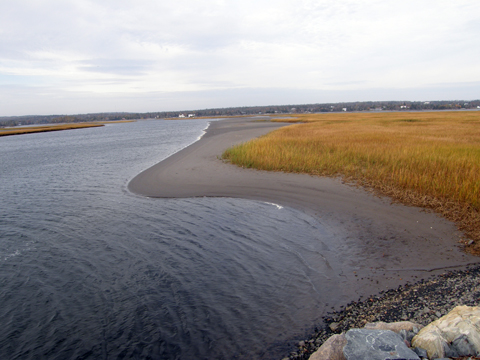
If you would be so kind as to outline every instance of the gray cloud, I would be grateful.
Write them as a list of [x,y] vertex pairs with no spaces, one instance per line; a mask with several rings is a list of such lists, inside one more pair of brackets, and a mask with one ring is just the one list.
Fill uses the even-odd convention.
[[[0,3],[0,96],[12,100],[3,104],[0,110],[5,115],[41,112],[56,113],[55,101],[48,101],[49,97],[70,99],[74,93],[86,102],[64,101],[75,110],[81,102],[85,108],[76,112],[91,112],[95,103],[109,104],[95,99],[121,99],[125,111],[141,111],[140,107],[146,106],[152,94],[169,94],[179,98],[158,104],[157,110],[165,110],[178,103],[179,108],[233,105],[252,105],[260,101],[310,102],[317,98],[310,94],[322,94],[332,102],[356,98],[366,100],[380,99],[386,92],[391,96],[404,94],[432,99],[428,94],[446,95],[456,92],[466,98],[478,97],[478,87],[457,85],[480,81],[480,70],[477,64],[480,53],[480,2],[473,0],[380,1],[328,0],[271,1],[179,0],[175,2],[111,0],[21,0]],[[23,97],[19,103],[12,98],[16,94]],[[430,85],[441,83],[438,91]],[[6,87],[18,89],[9,94]]]

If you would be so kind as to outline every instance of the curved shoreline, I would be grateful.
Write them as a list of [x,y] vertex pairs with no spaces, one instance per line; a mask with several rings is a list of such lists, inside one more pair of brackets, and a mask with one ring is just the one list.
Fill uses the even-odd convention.
[[[302,174],[271,172],[240,168],[219,159],[224,150],[238,143],[247,141],[288,124],[254,121],[250,118],[237,118],[212,122],[201,139],[161,162],[137,175],[127,186],[130,191],[140,195],[159,198],[220,197],[240,198],[267,202],[298,209],[317,219],[338,241],[334,246],[340,259],[339,265],[332,262],[332,266],[342,280],[342,294],[335,294],[335,298],[343,300],[344,304],[392,288],[445,272],[455,267],[462,269],[469,263],[478,263],[478,258],[464,253],[458,243],[461,236],[454,224],[435,214],[426,212],[421,209],[392,203],[387,198],[380,198],[365,190],[343,184],[340,179],[318,177]],[[325,313],[326,308],[318,311]]]

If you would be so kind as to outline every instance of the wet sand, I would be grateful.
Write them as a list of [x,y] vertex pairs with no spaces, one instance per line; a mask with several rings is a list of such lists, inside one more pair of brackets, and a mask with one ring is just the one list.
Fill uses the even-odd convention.
[[478,262],[478,258],[464,253],[457,242],[461,237],[454,224],[436,215],[417,208],[394,204],[387,198],[380,198],[367,191],[341,183],[341,179],[326,178],[300,174],[261,171],[241,168],[224,162],[220,158],[223,151],[231,146],[265,134],[288,124],[254,121],[250,117],[212,122],[202,139],[138,175],[127,185],[130,191],[143,196],[163,198],[214,197],[226,197],[241,198],[268,202],[301,210],[317,219],[337,241],[323,255],[328,259],[330,252],[335,251],[335,262],[331,262],[332,267],[342,279],[341,294],[335,294],[336,306],[340,301],[344,303],[410,282],[445,272],[450,269],[463,268],[466,264]]

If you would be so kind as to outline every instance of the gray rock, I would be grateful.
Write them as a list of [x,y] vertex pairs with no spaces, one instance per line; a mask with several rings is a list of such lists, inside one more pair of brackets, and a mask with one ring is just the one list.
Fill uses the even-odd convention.
[[458,355],[454,348],[453,350],[448,343],[443,343],[444,355],[444,356],[449,358],[454,357],[458,357]]
[[345,336],[347,340],[347,343],[343,350],[346,360],[380,360],[395,359],[416,360],[420,360],[417,354],[408,348],[400,336],[392,331],[388,330],[378,330],[352,329],[347,332]]
[[[474,344],[472,343],[467,335],[463,334],[459,336],[451,343],[450,348],[456,353],[455,356],[457,357],[473,355],[478,355],[478,353],[476,349]],[[447,355],[451,357],[453,356],[451,355]]]
[[426,350],[421,348],[416,347],[416,348],[411,349],[421,358],[428,358],[428,355]]
[[413,338],[414,338],[414,335],[415,337],[417,333],[418,335],[419,330],[416,328],[415,327],[412,331],[408,331],[407,334],[407,341],[411,343]]

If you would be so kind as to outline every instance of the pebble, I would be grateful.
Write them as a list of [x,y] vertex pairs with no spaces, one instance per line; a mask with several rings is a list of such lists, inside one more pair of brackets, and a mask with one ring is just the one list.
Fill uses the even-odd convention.
[[362,328],[366,323],[378,321],[391,322],[406,320],[421,324],[426,325],[447,313],[455,307],[459,305],[478,306],[480,298],[480,266],[469,266],[466,270],[451,271],[414,284],[410,284],[383,292],[378,295],[369,297],[364,301],[352,302],[346,305],[344,310],[327,314],[324,318],[324,323],[321,328],[304,341],[304,345],[295,352],[290,352],[289,360],[296,359],[307,360],[332,334],[339,334],[354,328]]
[[334,322],[332,323],[331,324],[330,322],[329,327],[332,332],[335,332],[339,325],[338,323]]

